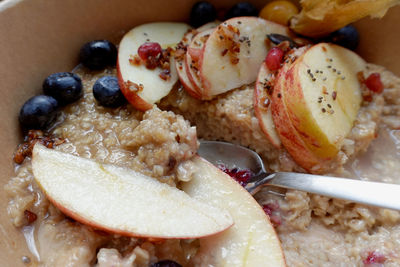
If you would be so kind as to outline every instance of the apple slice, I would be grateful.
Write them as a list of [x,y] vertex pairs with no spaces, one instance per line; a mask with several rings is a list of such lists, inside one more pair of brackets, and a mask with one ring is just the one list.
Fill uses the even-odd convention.
[[224,232],[213,236],[200,239],[200,247],[198,253],[195,255],[191,266],[246,266],[250,267],[261,266],[285,266],[285,261],[281,245],[276,233],[267,216],[261,207],[247,191],[229,176],[205,160],[199,157],[192,158],[197,170],[193,176],[192,180],[183,184],[183,190],[194,198],[216,206],[223,207],[229,211],[232,216],[235,223],[233,227]]
[[182,191],[133,170],[112,165],[101,164],[92,160],[79,157],[54,150],[48,149],[38,143],[33,149],[32,167],[35,178],[38,183],[52,203],[67,215],[81,222],[92,226],[96,228],[122,235],[143,237],[166,238],[195,238],[212,235],[228,228],[234,223],[228,212],[192,198]]
[[212,28],[214,29],[209,29],[199,33],[194,37],[188,48],[185,61],[186,67],[188,73],[187,75],[191,83],[194,88],[200,96],[201,100],[205,94],[204,92],[204,88],[199,76],[199,61],[202,55],[205,42],[213,32],[216,29]]
[[[132,56],[137,55],[138,48],[146,42],[156,42],[160,44],[162,48],[173,47],[180,41],[184,35],[190,28],[187,24],[181,23],[163,23],[151,23],[138,26],[126,33],[120,43],[118,54],[117,72],[119,83],[121,90],[129,102],[136,108],[140,110],[145,110],[150,109],[152,105],[168,94],[178,79],[175,67],[170,67],[170,78],[167,80],[160,78],[161,69],[157,68],[153,70],[147,69],[144,64],[132,64],[131,61]],[[175,66],[174,57],[170,56],[170,66]]]
[[316,156],[324,160],[330,160],[336,156],[344,139],[352,129],[362,101],[361,84],[358,78],[358,73],[366,70],[366,64],[364,60],[352,51],[333,44],[320,43],[307,50],[291,67],[285,78],[286,82],[284,99],[290,119],[297,131],[309,148]]
[[[274,124],[280,139],[283,145],[299,166],[300,166],[310,172],[318,172],[324,168],[324,162],[315,156],[305,143],[291,122],[286,105],[284,100],[286,96],[285,94],[286,82],[286,78],[291,76],[289,70],[292,65],[291,60],[290,62],[285,63],[276,76],[271,100],[271,111]],[[307,47],[303,47],[292,51],[293,51],[293,57],[297,57],[302,55],[306,51]]]
[[276,33],[284,35],[289,35],[289,31],[287,27],[255,17],[237,17],[228,20],[219,25],[206,42],[200,61],[200,76],[205,93],[203,99],[210,99],[214,96],[246,84],[250,84],[256,80],[258,71],[269,49],[269,42],[265,42],[267,34]]
[[270,71],[264,61],[259,71],[257,79],[255,84],[254,97],[254,106],[255,114],[258,119],[260,127],[263,132],[271,143],[273,145],[279,149],[281,145],[281,142],[273,121],[271,107],[272,95],[273,89],[273,85],[275,78],[275,73]]

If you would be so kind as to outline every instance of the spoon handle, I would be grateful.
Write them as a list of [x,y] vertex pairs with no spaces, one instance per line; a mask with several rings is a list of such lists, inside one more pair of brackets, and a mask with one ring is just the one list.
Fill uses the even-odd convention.
[[280,172],[271,174],[260,180],[248,188],[249,192],[253,194],[259,190],[259,187],[266,185],[272,185],[280,187],[299,190],[322,195],[351,201],[364,204],[391,209],[400,210],[400,185],[394,184],[383,183],[363,181],[350,179],[324,176],[299,173]]

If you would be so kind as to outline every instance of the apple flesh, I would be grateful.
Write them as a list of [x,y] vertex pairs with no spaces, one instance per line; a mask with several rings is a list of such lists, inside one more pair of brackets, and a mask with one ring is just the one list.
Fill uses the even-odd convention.
[[35,179],[52,203],[67,215],[83,223],[105,231],[128,236],[162,238],[197,238],[212,235],[225,230],[233,224],[232,217],[224,209],[216,208],[211,205],[190,197],[184,192],[133,170],[112,165],[102,164],[94,161],[69,154],[46,148],[40,144],[36,144],[33,151],[32,166]]
[[273,121],[271,107],[272,95],[273,89],[273,85],[275,78],[275,73],[269,70],[265,62],[264,62],[261,67],[259,71],[257,79],[255,84],[254,97],[254,106],[255,114],[258,119],[260,127],[263,132],[271,143],[273,145],[278,148],[282,147],[281,146],[281,142]]
[[366,64],[364,60],[352,51],[333,44],[320,43],[307,50],[289,69],[285,78],[285,102],[291,122],[311,151],[319,158],[326,160],[331,160],[336,156],[342,145],[344,139],[352,129],[362,102],[361,85],[357,74],[365,70]]
[[243,85],[252,83],[256,80],[258,71],[270,47],[270,43],[266,42],[267,34],[276,33],[289,36],[289,31],[287,27],[255,17],[237,17],[228,20],[220,24],[207,40],[200,61],[200,77],[204,91],[203,99],[210,99],[214,96],[239,87]]
[[[156,42],[160,44],[162,48],[173,47],[180,41],[186,32],[190,29],[189,25],[182,23],[167,23],[159,22],[140,25],[125,34],[119,45],[117,68],[117,74],[121,90],[129,102],[136,108],[143,111],[149,109],[162,98],[168,94],[178,79],[173,55],[170,58],[170,77],[167,81],[159,77],[161,69],[157,68],[153,70],[147,69],[144,64],[132,64],[130,60],[132,56],[137,55],[138,48],[146,42]],[[132,83],[144,87],[138,90],[136,86],[132,86]]]
[[183,190],[192,197],[196,199],[218,207],[223,207],[229,211],[232,216],[235,223],[233,227],[222,233],[212,236],[200,239],[200,247],[192,262],[192,266],[246,266],[250,267],[259,266],[285,266],[285,261],[281,245],[276,233],[267,216],[261,207],[247,191],[229,176],[214,166],[200,157],[196,157],[192,160],[197,169],[191,181],[183,184]]

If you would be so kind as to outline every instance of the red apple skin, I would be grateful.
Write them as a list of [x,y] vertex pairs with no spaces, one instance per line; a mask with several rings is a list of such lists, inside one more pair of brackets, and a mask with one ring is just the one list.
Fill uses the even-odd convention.
[[176,59],[176,64],[175,64],[180,82],[187,93],[193,97],[197,99],[200,99],[201,97],[198,92],[194,89],[194,87],[190,81],[188,76],[187,69],[185,61],[186,61],[186,54],[182,60],[180,60]]
[[[95,228],[96,230],[100,230],[111,234],[115,234],[123,236],[141,238],[148,238],[160,240],[169,239],[191,239],[200,237],[171,237],[166,238],[165,236],[154,236],[142,235],[135,233],[113,228],[109,228],[97,223],[91,221],[68,209],[60,204],[50,197],[51,196],[46,195],[50,202],[57,208],[65,215],[85,225]],[[204,236],[201,236],[200,238],[207,237],[215,235],[220,233],[230,228],[233,224],[226,229],[219,232]]]
[[127,100],[132,106],[141,111],[145,111],[150,109],[154,106],[153,105],[147,102],[134,92],[130,90],[126,86],[121,74],[118,61],[117,62],[117,73],[118,83],[120,87],[121,92],[122,92]]
[[185,62],[184,62],[186,66],[187,74],[188,77],[195,92],[196,90],[198,97],[195,97],[200,100],[204,100],[206,99],[204,96],[204,88],[199,78],[194,72],[194,71],[190,66],[192,59],[190,55],[188,54],[186,54],[185,58]]
[[272,95],[272,101],[271,108],[273,120],[282,143],[297,164],[306,170],[311,173],[318,173],[322,171],[324,162],[313,154],[302,139],[292,123],[288,113],[284,98],[285,98],[285,92],[283,87],[294,83],[295,81],[294,70],[288,66],[282,67],[277,76],[274,88],[274,92]]
[[[260,69],[260,73],[257,78],[255,85],[254,96],[253,101],[255,114],[258,120],[261,129],[272,145],[277,148],[281,148],[281,142],[272,138],[269,128],[264,123],[262,118],[262,114],[268,112],[271,108],[271,104],[272,100],[270,95],[266,92],[262,85],[262,81],[259,79],[265,79],[265,75],[260,75],[263,70],[267,71],[267,74],[271,74],[271,83],[275,79],[275,75],[273,72],[269,72],[265,62],[264,62]],[[262,105],[262,103],[267,97],[269,100],[269,106]]]

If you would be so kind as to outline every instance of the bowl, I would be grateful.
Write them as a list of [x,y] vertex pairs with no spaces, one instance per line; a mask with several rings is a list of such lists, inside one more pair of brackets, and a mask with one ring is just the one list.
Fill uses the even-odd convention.
[[[0,156],[0,211],[0,266],[27,266],[22,263],[21,257],[25,255],[31,256],[25,240],[20,230],[13,227],[7,213],[7,197],[4,192],[3,187],[13,175],[13,166],[12,157],[16,147],[22,138],[18,122],[18,113],[21,106],[28,98],[40,92],[43,79],[51,73],[70,70],[78,63],[78,53],[80,48],[85,42],[96,39],[109,39],[117,42],[124,32],[136,25],[147,22],[162,21],[187,21],[190,9],[195,0],[186,1],[172,0],[168,1],[154,0],[116,0],[112,1],[104,0],[55,0],[51,1],[43,0],[5,0],[0,3],[0,70],[1,76],[0,121],[0,145],[2,149]],[[399,76],[400,72],[400,53],[397,52],[400,41],[400,31],[396,28],[400,23],[400,6],[389,10],[384,19],[364,19],[355,24],[359,30],[361,38],[359,47],[357,52],[368,61],[384,66]],[[224,1],[212,1],[217,8],[226,8],[232,5],[235,1],[222,0]],[[266,1],[252,1],[257,7],[262,7]]]

